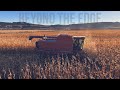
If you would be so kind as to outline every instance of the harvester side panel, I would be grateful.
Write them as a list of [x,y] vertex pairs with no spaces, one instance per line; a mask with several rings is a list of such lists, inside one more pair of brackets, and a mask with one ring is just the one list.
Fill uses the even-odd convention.
[[59,38],[58,36],[56,40],[44,40],[46,41],[43,40],[38,43],[40,43],[39,48],[40,46],[40,50],[47,51],[45,50],[58,51],[72,51],[73,49],[73,44],[72,37],[70,36],[66,36],[62,37],[64,36],[59,36]]

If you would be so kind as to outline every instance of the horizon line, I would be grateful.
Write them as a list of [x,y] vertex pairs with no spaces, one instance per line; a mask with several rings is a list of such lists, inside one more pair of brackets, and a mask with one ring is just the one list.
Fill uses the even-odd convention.
[[[113,21],[109,22],[105,22],[107,21],[103,22],[105,21],[101,22],[93,22],[83,23],[79,23],[67,24],[49,24],[50,25],[68,25],[81,24],[86,24],[99,23],[120,23],[120,22],[115,21],[111,22]],[[37,25],[47,25],[48,27],[48,24],[41,24],[37,23],[24,22],[19,22],[15,21],[17,22],[0,22],[1,23],[25,23]]]

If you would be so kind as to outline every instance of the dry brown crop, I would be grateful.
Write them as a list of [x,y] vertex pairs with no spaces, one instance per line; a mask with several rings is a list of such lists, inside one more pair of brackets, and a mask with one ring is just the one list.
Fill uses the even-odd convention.
[[[45,30],[47,31],[41,30],[1,30],[0,33],[0,78],[3,79],[90,79],[119,79],[120,77],[120,30],[66,30],[68,31],[62,30],[55,31],[53,30]],[[52,56],[48,55],[46,56],[42,54],[37,52],[34,50],[35,44],[34,42],[38,40],[39,39],[34,39],[31,41],[28,40],[28,36],[33,35],[49,35],[49,36],[61,34],[61,33],[73,35],[78,36],[86,36],[85,42],[84,45],[84,49],[85,55],[78,54],[69,56],[67,55],[62,55]]]

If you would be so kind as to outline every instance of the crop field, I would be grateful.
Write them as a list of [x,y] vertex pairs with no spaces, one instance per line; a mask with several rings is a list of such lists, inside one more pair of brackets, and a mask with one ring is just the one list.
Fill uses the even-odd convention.
[[[60,30],[56,31],[52,30],[1,30],[0,33],[0,78],[3,79],[120,79],[120,30],[65,30]],[[50,36],[57,35],[59,34],[67,34],[75,36],[86,36],[84,44],[84,53],[73,55],[68,56],[70,55],[65,54],[53,56],[51,55],[45,55],[36,51],[34,48],[35,48],[35,41],[36,41],[40,39],[34,39],[31,41],[27,40],[30,35],[39,35],[44,36],[42,35]]]

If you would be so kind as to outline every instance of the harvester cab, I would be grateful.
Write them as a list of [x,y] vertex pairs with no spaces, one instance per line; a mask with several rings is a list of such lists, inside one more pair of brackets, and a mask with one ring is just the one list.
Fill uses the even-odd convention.
[[83,48],[83,47],[85,36],[73,36],[73,50],[82,50]]
[[29,36],[29,40],[32,40],[34,38],[41,38],[41,40],[38,40],[36,43],[36,48],[39,50],[44,52],[45,51],[61,52],[67,52],[80,51],[84,48],[83,47],[85,36],[73,36],[65,34],[60,34],[57,36],[44,36],[46,35],[42,36]]

